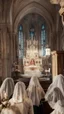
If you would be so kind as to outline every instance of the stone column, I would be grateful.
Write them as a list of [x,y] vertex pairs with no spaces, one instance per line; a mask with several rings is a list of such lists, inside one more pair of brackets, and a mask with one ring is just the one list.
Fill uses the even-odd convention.
[[12,71],[12,66],[15,61],[19,62],[18,61],[18,42],[17,33],[11,32],[10,33],[10,67],[11,65],[10,70],[10,74]]
[[5,78],[11,76],[12,69],[12,65],[15,60],[16,60],[17,52],[18,47],[16,46],[18,45],[17,38],[17,34],[16,34],[11,31],[9,31],[6,24],[0,24],[0,29],[1,27],[0,34],[0,78],[1,76],[3,80]]
[[18,37],[17,33],[13,33],[12,37],[13,35],[13,61],[17,61],[16,60],[18,56]]
[[62,50],[64,50],[64,26],[63,29],[60,39],[61,37],[61,43],[60,41],[61,49]]
[[0,28],[0,79],[2,79],[2,30]]
[[2,24],[1,27],[2,25],[2,78],[5,79],[3,78],[7,77],[7,41],[6,43],[7,33],[6,24]]

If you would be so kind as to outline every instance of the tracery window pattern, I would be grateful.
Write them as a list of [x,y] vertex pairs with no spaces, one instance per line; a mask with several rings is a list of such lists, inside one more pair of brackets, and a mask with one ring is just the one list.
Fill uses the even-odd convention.
[[46,52],[45,53],[46,45],[46,28],[45,24],[42,24],[41,29],[41,44],[40,42],[41,46],[41,50],[42,56],[45,56]]
[[[41,55],[44,56],[46,55],[46,50],[45,52],[46,46],[46,25],[44,24],[42,24],[41,29],[41,34],[40,45],[41,51]],[[19,37],[19,59],[23,58],[24,56],[24,42],[23,33],[23,29],[22,25],[20,25],[18,30],[20,31],[18,31]],[[30,38],[34,38],[35,36],[35,30],[33,26],[32,25],[29,31]]]

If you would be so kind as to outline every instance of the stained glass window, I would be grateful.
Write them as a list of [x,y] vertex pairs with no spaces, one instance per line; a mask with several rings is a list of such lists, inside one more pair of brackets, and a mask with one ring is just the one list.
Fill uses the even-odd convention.
[[30,38],[34,38],[35,34],[35,30],[33,25],[32,24],[29,32],[30,32]]
[[45,53],[46,45],[46,28],[45,24],[42,24],[41,29],[41,50],[42,56],[45,56],[46,52]]
[[23,34],[23,28],[21,24],[19,27],[19,33],[18,31],[19,37],[19,57],[20,59],[23,58],[24,52],[24,47]]

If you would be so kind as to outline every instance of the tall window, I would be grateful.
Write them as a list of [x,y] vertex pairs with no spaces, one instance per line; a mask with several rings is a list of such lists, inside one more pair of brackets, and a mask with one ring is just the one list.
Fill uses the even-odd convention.
[[23,58],[24,52],[24,47],[23,34],[23,28],[21,24],[19,27],[19,33],[18,31],[19,35],[19,57],[20,59]]
[[34,38],[35,34],[35,30],[33,25],[32,24],[29,32],[30,32],[30,38]]
[[45,56],[46,52],[45,54],[46,42],[46,28],[45,24],[42,24],[41,29],[41,52],[42,54],[40,55]]

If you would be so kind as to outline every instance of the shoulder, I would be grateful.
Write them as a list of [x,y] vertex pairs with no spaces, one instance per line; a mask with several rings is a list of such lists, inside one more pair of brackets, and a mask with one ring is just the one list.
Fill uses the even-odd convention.
[[21,114],[19,110],[16,106],[12,106],[9,108],[4,108],[1,112],[1,114]]
[[14,114],[12,109],[8,108],[3,108],[1,112],[1,114],[10,114],[8,113]]
[[12,97],[9,101],[10,105],[14,105],[14,104]]
[[29,106],[32,106],[32,102],[30,98],[26,98],[24,101],[25,104]]

